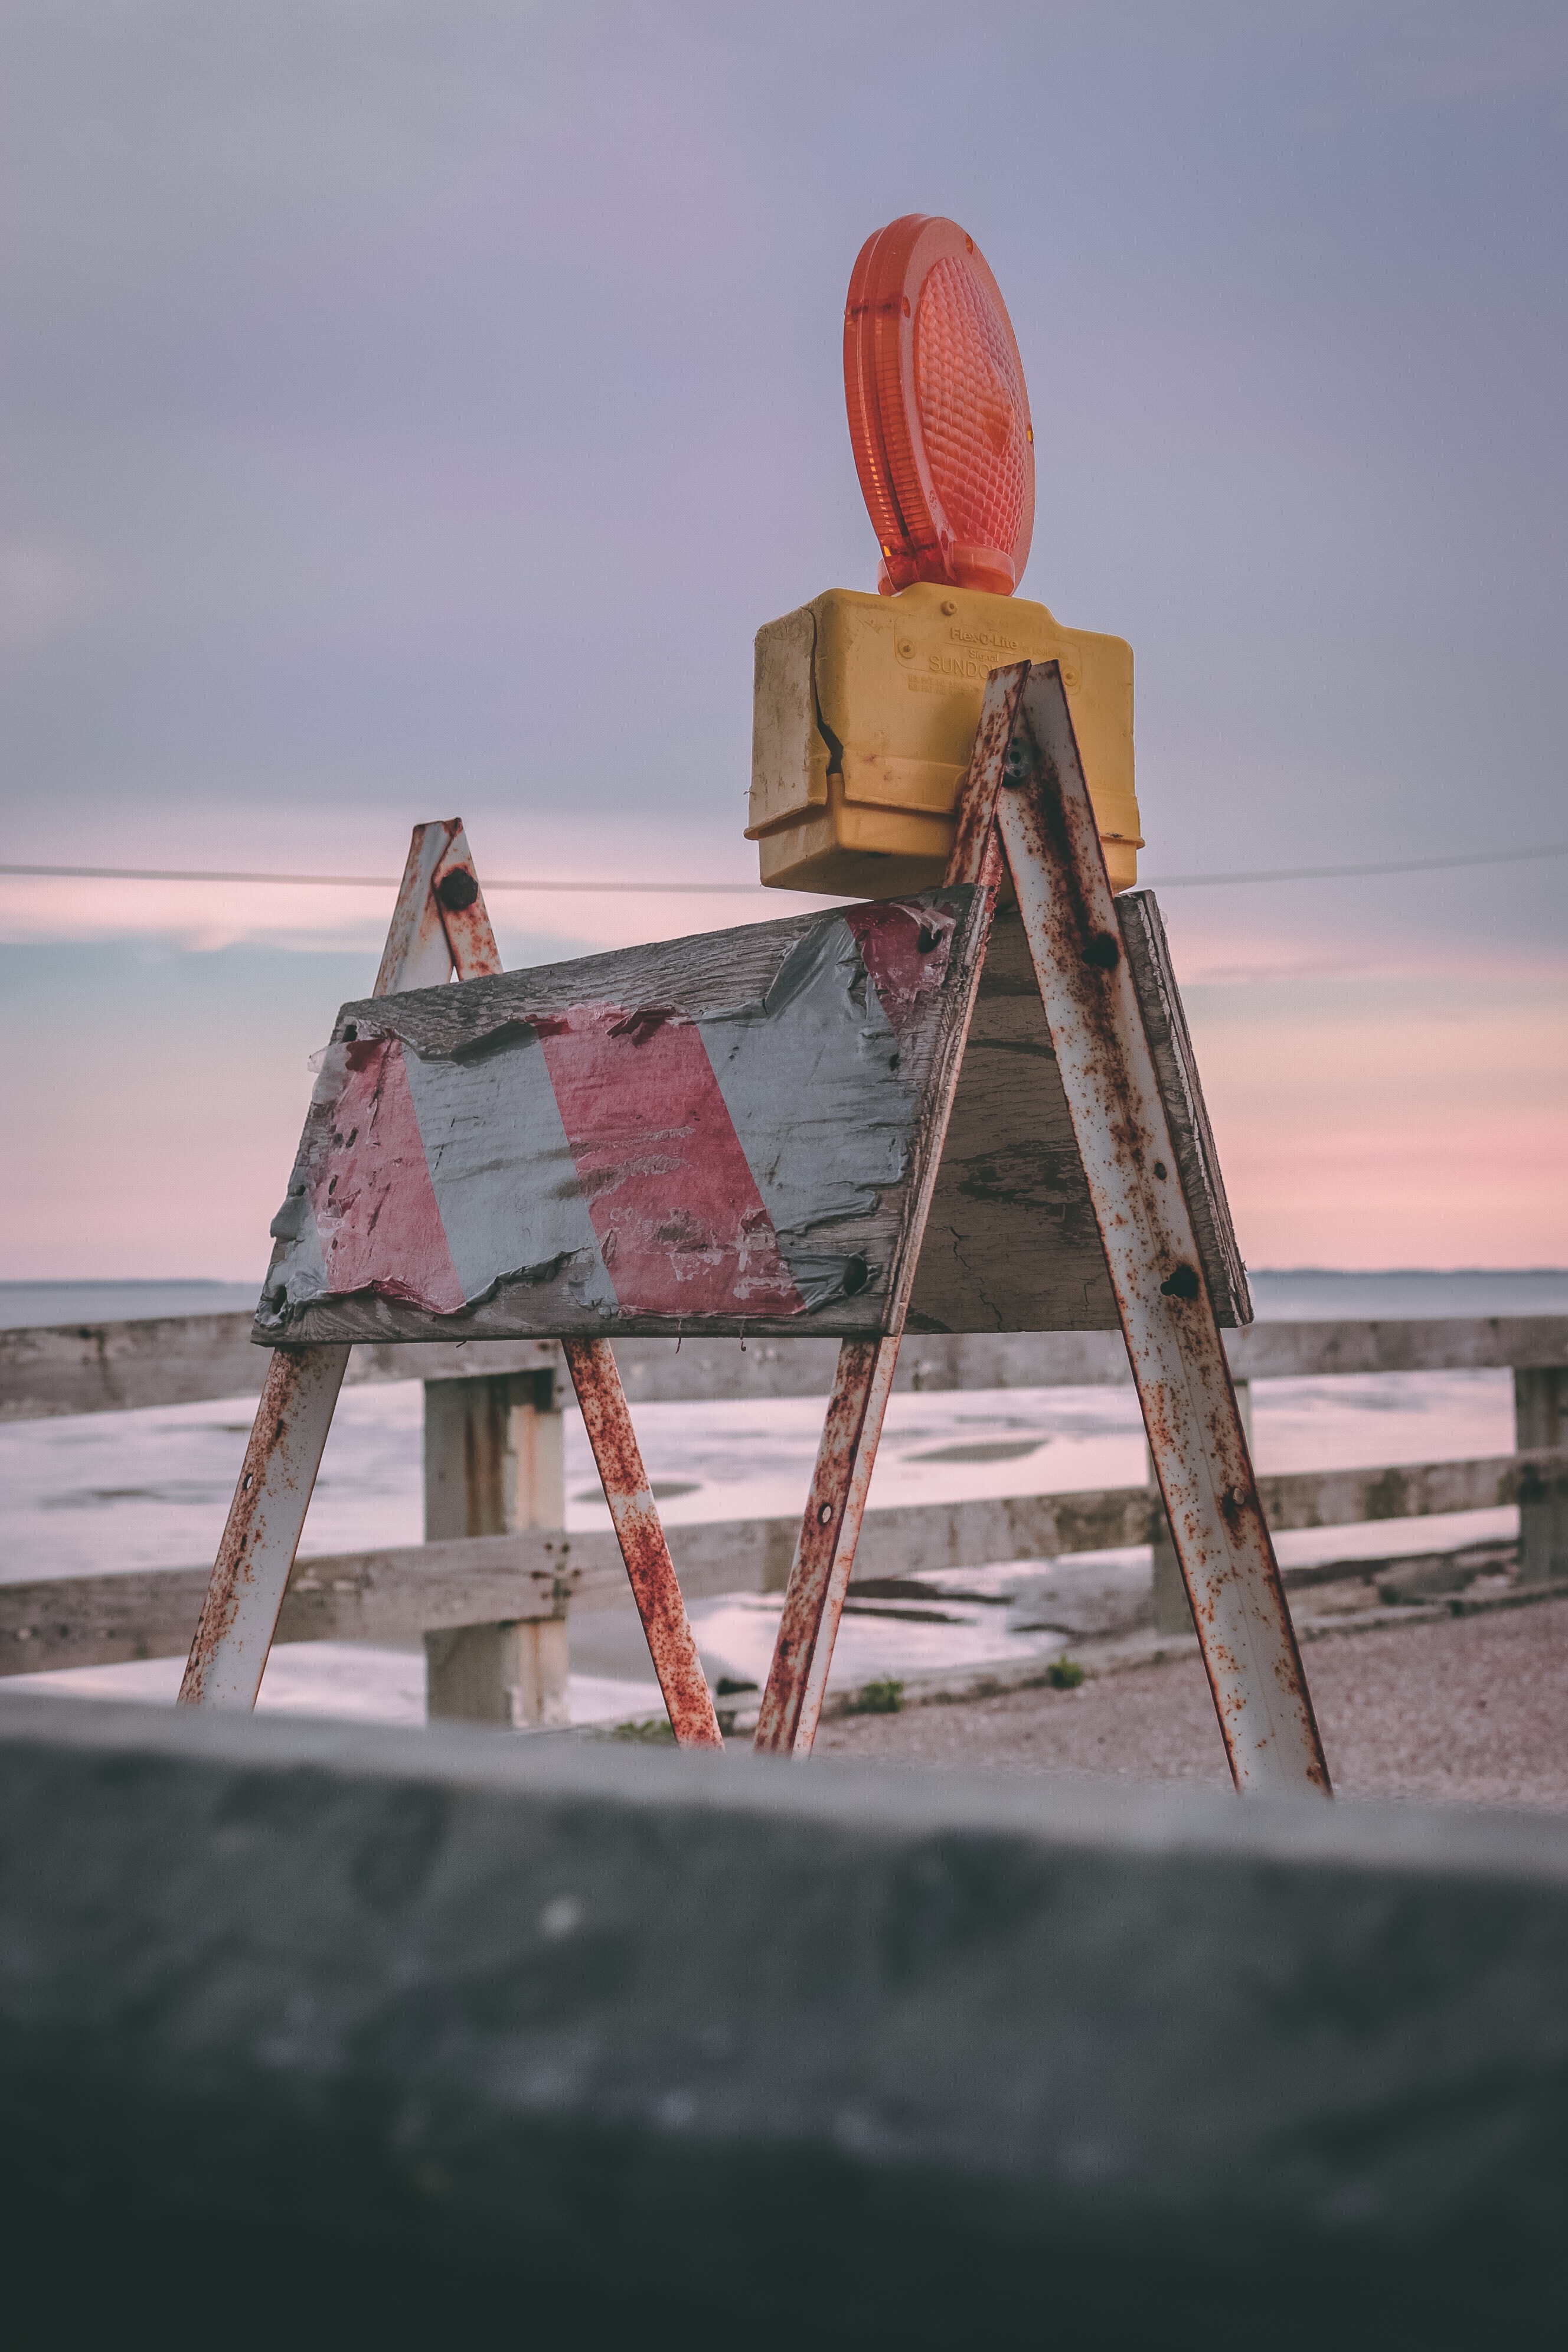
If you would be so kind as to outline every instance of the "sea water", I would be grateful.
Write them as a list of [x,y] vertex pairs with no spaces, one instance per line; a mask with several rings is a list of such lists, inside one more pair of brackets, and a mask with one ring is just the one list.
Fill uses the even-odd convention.
[[[14,1580],[210,1562],[250,1425],[250,1399],[13,1424],[0,1429],[0,1580]],[[870,1496],[871,1507],[1086,1489],[1142,1483],[1147,1459],[1131,1387],[904,1394],[892,1398]],[[1513,1448],[1511,1376],[1506,1370],[1340,1377],[1254,1382],[1255,1453],[1264,1473],[1507,1454]],[[821,1425],[823,1401],[750,1399],[639,1405],[636,1418],[646,1460],[668,1525],[795,1515],[802,1510]],[[307,1522],[307,1554],[421,1540],[421,1390],[415,1382],[346,1390],[341,1401]],[[1568,1313],[1568,1271],[1346,1274],[1323,1270],[1254,1275],[1260,1320]],[[833,1677],[841,1685],[877,1675],[1009,1660],[1061,1648],[1058,1627],[1030,1622],[1030,1608],[944,1602],[937,1619],[849,1616],[836,1648]],[[280,1646],[269,1663],[261,1706],[390,1721],[424,1719],[424,1658],[417,1643],[391,1648],[345,1643]],[[0,1285],[0,1325],[67,1324],[240,1309],[255,1303],[249,1286],[173,1283]],[[635,1615],[614,1612],[574,1620],[571,1705],[575,1720],[617,1719],[645,1711],[658,1697]],[[1511,1534],[1517,1514],[1505,1510],[1279,1538],[1287,1565],[1355,1551],[1359,1556]],[[778,1596],[742,1594],[695,1603],[693,1623],[710,1674],[744,1682],[763,1679],[777,1622]],[[27,1678],[29,1687],[171,1701],[180,1661],[72,1671]],[[1069,1570],[998,1563],[963,1580],[977,1595],[988,1575],[999,1592],[1038,1594],[1051,1573],[1147,1579],[1148,1548],[1077,1558]],[[568,1525],[607,1529],[609,1520],[579,1417],[567,1414]],[[1033,1607],[1033,1617],[1071,1622],[1072,1606]]]

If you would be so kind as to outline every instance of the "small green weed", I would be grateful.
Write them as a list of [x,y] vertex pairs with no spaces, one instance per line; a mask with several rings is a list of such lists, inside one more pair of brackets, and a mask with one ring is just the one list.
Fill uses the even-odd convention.
[[674,1733],[668,1717],[627,1720],[616,1726],[610,1735],[616,1740],[657,1744],[674,1743]]
[[860,1689],[849,1711],[863,1714],[893,1714],[902,1710],[904,1686],[901,1681],[889,1675],[872,1680]]
[[1079,1664],[1064,1656],[1052,1663],[1047,1670],[1046,1680],[1050,1687],[1060,1690],[1072,1689],[1080,1685],[1086,1680],[1086,1670]]

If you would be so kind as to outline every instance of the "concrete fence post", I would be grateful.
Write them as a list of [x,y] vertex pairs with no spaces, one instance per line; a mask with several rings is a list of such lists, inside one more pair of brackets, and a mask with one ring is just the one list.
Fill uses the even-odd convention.
[[[1152,1457],[1146,1444],[1146,1481],[1153,1498],[1153,1624],[1156,1632],[1175,1635],[1194,1635],[1194,1622],[1160,1494]],[[1250,1381],[1237,1378],[1233,1381],[1249,1453],[1254,1445]]]
[[[1568,1576],[1568,1496],[1557,1488],[1532,1495],[1527,1490],[1521,1495],[1519,1566],[1521,1582],[1535,1585]],[[1561,1449],[1568,1419],[1568,1367],[1514,1369],[1516,1450]]]
[[[564,1527],[563,1424],[552,1372],[425,1382],[425,1538],[427,1542]],[[459,1627],[425,1633],[428,1717],[516,1727],[565,1723],[569,1633],[563,1607],[553,1616]]]

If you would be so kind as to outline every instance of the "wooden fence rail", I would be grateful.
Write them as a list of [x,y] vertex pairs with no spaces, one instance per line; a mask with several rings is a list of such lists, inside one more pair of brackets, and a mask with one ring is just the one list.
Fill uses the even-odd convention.
[[[258,1394],[270,1351],[252,1344],[248,1313],[0,1330],[0,1422],[237,1398]],[[1501,1318],[1266,1322],[1223,1334],[1234,1373],[1239,1380],[1495,1368],[1555,1369],[1568,1363],[1568,1315]],[[616,1345],[623,1382],[633,1402],[826,1395],[832,1386],[837,1341],[755,1342],[630,1339]],[[907,1338],[895,1384],[900,1391],[1130,1383],[1125,1347],[1118,1333]],[[549,1340],[354,1347],[346,1378],[349,1385],[412,1380],[432,1382],[559,1370],[559,1349]]]
[[[278,1640],[427,1641],[432,1713],[516,1721],[517,1635],[532,1628],[542,1647],[535,1677],[545,1706],[565,1679],[565,1615],[626,1605],[625,1572],[610,1530],[565,1533],[556,1346],[551,1341],[355,1348],[350,1381],[426,1382],[426,1543],[300,1559],[289,1584]],[[1506,1367],[1514,1371],[1518,1452],[1488,1459],[1287,1474],[1259,1480],[1266,1512],[1277,1532],[1519,1505],[1524,1580],[1568,1576],[1568,1457],[1562,1418],[1568,1385],[1568,1316],[1274,1323],[1225,1335],[1237,1380]],[[268,1352],[249,1343],[250,1318],[226,1315],[0,1332],[0,1419],[16,1420],[226,1399],[258,1391]],[[860,1580],[1148,1542],[1160,1535],[1160,1505],[1147,1486],[871,1510],[856,1562]],[[209,1572],[205,1565],[0,1583],[0,1677],[184,1654],[200,1610]],[[616,1349],[628,1395],[642,1402],[823,1394],[830,1385],[837,1344],[632,1341]],[[898,1380],[906,1391],[1126,1383],[1126,1355],[1117,1334],[911,1339]],[[795,1517],[696,1525],[669,1532],[687,1597],[783,1589],[799,1527]]]
[[[317,1640],[399,1642],[449,1629],[559,1618],[627,1605],[624,1563],[611,1532],[529,1530],[300,1559],[291,1578],[276,1636],[281,1643]],[[860,1580],[1150,1542],[1159,1508],[1148,1487],[1130,1487],[868,1511],[856,1560]],[[0,1584],[0,1676],[184,1654],[200,1612],[210,1571],[195,1566]],[[1541,1495],[1568,1496],[1568,1451],[1374,1470],[1288,1474],[1258,1481],[1271,1527],[1279,1531],[1490,1507]],[[784,1589],[800,1522],[797,1516],[695,1525],[668,1530],[673,1558],[687,1599]]]

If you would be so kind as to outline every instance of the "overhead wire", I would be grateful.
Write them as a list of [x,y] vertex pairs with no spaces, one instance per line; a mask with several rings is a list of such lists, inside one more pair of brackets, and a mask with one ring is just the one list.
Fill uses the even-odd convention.
[[[1568,856],[1568,843],[1408,859],[1147,877],[1144,886],[1165,888],[1253,885],[1373,877],[1467,868]],[[234,869],[127,868],[118,866],[0,862],[0,876],[10,877],[396,889],[402,877],[284,873]],[[577,895],[705,895],[709,896],[781,895],[754,882],[498,877],[483,877],[485,893],[513,892]],[[788,895],[842,896],[842,894],[792,892]]]

